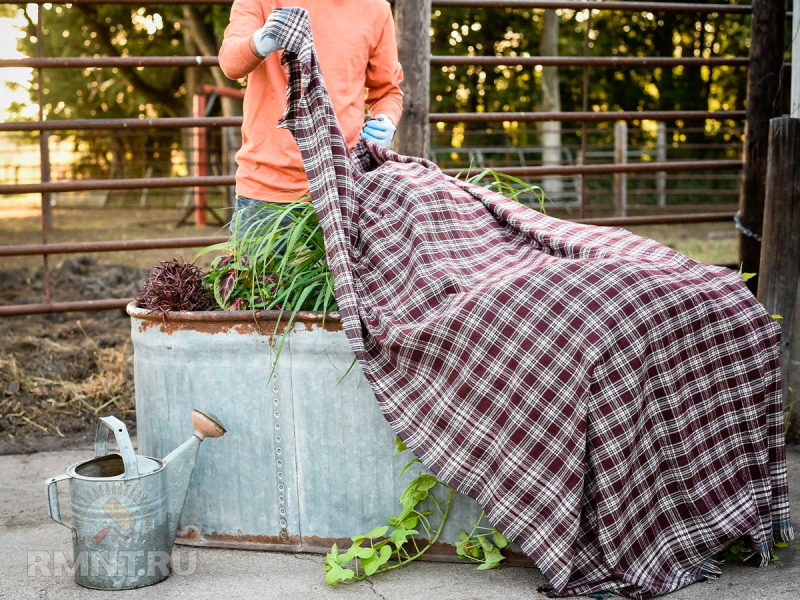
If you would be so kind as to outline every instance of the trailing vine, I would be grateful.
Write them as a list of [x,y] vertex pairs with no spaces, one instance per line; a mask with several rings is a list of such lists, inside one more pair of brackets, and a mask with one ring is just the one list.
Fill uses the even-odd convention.
[[[326,582],[332,585],[356,583],[369,577],[405,566],[424,555],[439,539],[448,517],[455,489],[432,475],[420,472],[416,478],[410,482],[400,497],[402,509],[398,515],[389,517],[386,525],[376,527],[368,533],[354,536],[350,547],[342,553],[335,543],[325,558]],[[486,516],[483,512],[470,533],[460,531],[460,541],[456,543],[457,556],[478,563],[480,571],[499,567],[505,558],[501,551],[511,542],[494,527],[480,526]],[[398,435],[395,442],[395,455],[408,449]],[[420,504],[429,499],[436,509],[437,515],[431,510],[421,510]],[[400,471],[399,477],[413,465],[422,461],[414,457]],[[434,495],[433,490],[443,488],[447,496],[445,500]],[[423,529],[425,545],[413,536],[420,535]]]

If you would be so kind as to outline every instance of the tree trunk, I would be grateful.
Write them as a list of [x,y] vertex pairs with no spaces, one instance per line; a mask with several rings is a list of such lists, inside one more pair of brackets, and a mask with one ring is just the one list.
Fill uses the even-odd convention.
[[[206,25],[196,6],[183,6],[185,22],[188,26],[188,32],[195,46],[203,56],[217,56],[219,51],[219,45],[212,29]],[[220,97],[223,116],[241,116],[243,112],[243,105],[240,99],[225,97]],[[238,86],[233,86],[231,80],[226,77],[220,67],[209,67],[210,72],[215,84],[220,87],[238,88]],[[189,93],[194,93],[192,88]]]

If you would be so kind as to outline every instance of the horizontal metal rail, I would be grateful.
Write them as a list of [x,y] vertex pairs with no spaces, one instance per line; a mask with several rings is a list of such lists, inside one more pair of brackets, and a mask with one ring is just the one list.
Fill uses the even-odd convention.
[[17,59],[0,59],[0,67],[60,68],[109,68],[113,67],[124,68],[147,67],[198,67],[219,66],[219,59],[215,56],[126,56],[120,57],[101,56],[97,57],[36,57]]
[[112,129],[113,130],[130,129],[215,127],[241,126],[244,117],[228,117],[214,116],[212,117],[176,117],[141,119],[131,118],[103,119],[56,120],[21,122],[6,122],[0,123],[0,132],[17,131],[59,131]]
[[[489,8],[512,9],[556,9],[613,11],[662,13],[667,12],[735,14],[750,14],[753,8],[749,5],[717,4],[705,4],[670,2],[635,2],[613,1],[606,2],[595,0],[578,2],[573,0],[432,0],[432,6],[438,8]],[[127,5],[136,6],[159,5],[230,5],[234,0],[62,0],[33,0],[29,3],[61,5],[65,4],[86,5]],[[0,5],[20,3],[2,1]]]
[[[435,55],[430,57],[430,66],[458,66],[471,65],[504,66],[623,67],[722,66],[748,67],[750,60],[746,57],[611,57],[595,56],[591,57],[573,56],[478,56]],[[219,58],[214,56],[134,56],[116,57],[105,56],[101,57],[35,57],[16,59],[0,59],[0,68],[48,68],[52,69],[71,68],[132,68],[143,67],[162,68],[219,66]],[[791,68],[791,64],[787,62],[783,68]]]
[[217,94],[219,96],[243,99],[245,94],[245,90],[241,88],[231,88],[206,84],[199,85],[199,90],[203,93],[207,95]]
[[82,301],[47,303],[11,305],[0,306],[0,317],[5,317],[22,316],[40,314],[49,314],[69,312],[82,312],[124,309],[134,298],[125,298],[123,299],[110,299]]
[[430,58],[430,66],[540,66],[581,67],[585,66],[596,67],[620,67],[625,66],[636,67],[711,66],[726,66],[749,67],[749,61],[747,57],[628,57],[540,56],[475,56],[435,55]]
[[[158,189],[169,188],[228,186],[235,185],[235,176],[207,176],[203,177],[173,177],[121,179],[81,180],[27,184],[0,185],[0,194],[54,193],[72,191]],[[503,172],[512,175],[542,176],[547,175],[573,175],[582,174],[589,175],[619,173],[673,172],[684,171],[742,169],[744,163],[738,160],[708,160],[704,161],[678,161],[613,164],[528,167],[503,167]],[[453,175],[463,173],[465,169],[444,169],[443,173]],[[476,172],[482,169],[471,169]]]
[[585,224],[603,226],[626,226],[649,225],[676,224],[719,222],[733,222],[734,213],[727,211],[723,212],[716,212],[688,214],[642,216],[596,218],[583,219],[575,220],[575,222]]
[[136,240],[125,240],[82,242],[56,243],[10,246],[0,246],[0,257],[44,255],[79,253],[86,253],[164,249],[201,247],[224,242],[230,238],[226,236],[171,238]]
[[77,191],[108,190],[127,190],[177,188],[188,187],[231,186],[235,184],[235,176],[206,176],[202,177],[171,177],[123,179],[79,180],[30,184],[0,185],[0,194],[18,194]]
[[714,119],[744,119],[747,111],[688,111],[615,111],[596,112],[590,111],[582,112],[578,111],[566,112],[494,112],[472,113],[429,113],[429,121],[434,122],[454,123],[465,122],[504,122],[583,121],[618,121],[653,120],[660,121]]
[[[429,113],[430,122],[483,122],[512,121],[530,122],[541,121],[615,121],[654,120],[658,121],[677,120],[719,119],[745,119],[746,111],[690,111],[616,111],[594,112],[496,112],[474,113]],[[145,129],[241,126],[244,117],[217,117],[188,117],[137,119],[133,118],[121,119],[92,119],[7,122],[0,123],[0,132],[21,131],[49,131]]]
[[501,8],[524,9],[568,9],[577,11],[590,9],[604,11],[639,11],[656,13],[665,12],[729,13],[748,14],[753,11],[750,5],[710,4],[683,3],[677,2],[662,2],[587,1],[573,2],[538,0],[432,0],[432,6],[439,8]]
[[[499,167],[504,174],[516,176],[568,175],[575,175],[579,174],[592,175],[622,173],[640,173],[711,170],[742,169],[744,162],[737,160],[707,160],[705,161],[684,161],[650,162],[614,164],[553,166],[541,167]],[[474,168],[448,169],[441,170],[446,174],[454,176],[467,173],[478,174],[487,167]]]

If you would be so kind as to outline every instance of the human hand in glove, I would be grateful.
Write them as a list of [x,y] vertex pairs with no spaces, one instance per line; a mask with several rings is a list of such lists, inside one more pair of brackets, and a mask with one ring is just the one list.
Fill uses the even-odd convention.
[[261,58],[265,58],[275,51],[281,49],[281,46],[266,32],[271,28],[275,26],[276,22],[281,22],[285,20],[286,16],[283,11],[274,11],[268,18],[264,25],[254,33],[250,40],[250,49],[253,54]]
[[368,140],[388,149],[395,134],[396,128],[390,119],[386,116],[381,114],[367,121],[362,130],[361,135],[361,139]]

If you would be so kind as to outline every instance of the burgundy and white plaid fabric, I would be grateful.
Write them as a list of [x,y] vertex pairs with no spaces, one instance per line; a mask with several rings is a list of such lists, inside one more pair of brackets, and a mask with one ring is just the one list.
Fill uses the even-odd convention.
[[446,176],[432,163],[361,142],[351,156],[344,143],[315,55],[307,14],[301,9],[281,9],[274,20],[273,35],[286,50],[282,58],[290,74],[287,112],[279,125],[292,131],[300,148],[324,234],[344,328],[386,419],[421,461],[441,479],[479,501],[493,524],[522,547],[550,581],[549,596],[573,596],[604,591],[641,599],[668,592],[719,573],[717,554],[739,537],[747,535],[753,551],[767,561],[773,541],[792,539],[787,490],[778,357],[780,329],[733,271],[699,263],[664,246],[621,229],[582,225],[551,218],[482,188]]

